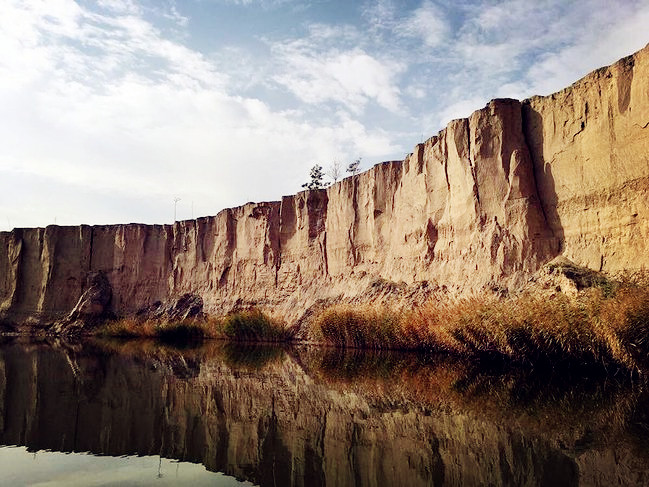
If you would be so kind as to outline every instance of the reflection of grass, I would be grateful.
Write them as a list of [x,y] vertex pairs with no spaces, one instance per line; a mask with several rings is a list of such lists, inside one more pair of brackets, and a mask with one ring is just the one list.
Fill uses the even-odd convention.
[[649,365],[649,286],[628,282],[620,285],[615,291],[592,290],[575,299],[560,294],[551,298],[531,295],[524,295],[504,300],[491,297],[473,297],[451,302],[430,302],[416,309],[404,312],[399,315],[384,309],[365,307],[358,308],[334,307],[325,310],[315,318],[315,336],[320,336],[324,342],[343,347],[377,348],[440,351],[463,357],[479,358],[539,366],[545,364],[555,368],[582,365],[643,370]]
[[[357,350],[311,349],[300,351],[300,360],[307,365],[309,373],[332,388],[347,392],[361,393],[374,408],[383,408],[397,402],[395,406],[413,404],[428,411],[441,410],[473,415],[478,418],[535,432],[547,438],[559,441],[568,448],[576,448],[585,441],[600,442],[616,441],[621,438],[637,443],[632,434],[638,435],[642,428],[637,423],[646,425],[646,418],[639,417],[638,401],[646,404],[645,392],[627,376],[609,377],[584,375],[578,370],[553,374],[547,370],[529,369],[496,364],[491,368],[485,368],[483,363],[478,366],[440,356],[383,351],[379,352],[364,352]],[[588,440],[589,431],[594,439]]]
[[117,354],[153,364],[162,364],[176,375],[188,376],[184,368],[191,367],[197,373],[202,363],[222,363],[233,369],[244,369],[248,371],[260,371],[269,365],[281,363],[285,356],[287,345],[281,344],[259,343],[255,344],[214,340],[192,341],[187,342],[177,341],[166,342],[156,338],[127,338],[104,336],[92,339],[92,346],[106,352]]
[[280,346],[265,344],[254,345],[235,343],[226,343],[223,348],[223,356],[224,362],[233,368],[242,368],[256,370],[261,369],[267,365],[273,363],[281,362],[284,356],[284,350]]
[[388,351],[366,351],[355,349],[333,349],[326,349],[317,365],[320,371],[330,377],[345,380],[352,380],[373,377],[387,379],[394,377],[405,370],[426,365],[430,362],[429,358],[422,354],[416,354],[404,352]]
[[278,342],[291,340],[292,334],[284,324],[270,318],[260,311],[255,310],[234,313],[223,318],[189,319],[176,322],[170,322],[163,320],[141,319],[134,317],[125,318],[109,322],[95,332],[98,336],[131,338],[140,337],[155,338],[170,343],[184,343],[205,338],[217,338],[237,341],[268,342]]
[[182,321],[184,322],[170,323],[157,327],[156,337],[163,342],[187,345],[194,341],[204,339],[207,333],[204,326],[195,322]]

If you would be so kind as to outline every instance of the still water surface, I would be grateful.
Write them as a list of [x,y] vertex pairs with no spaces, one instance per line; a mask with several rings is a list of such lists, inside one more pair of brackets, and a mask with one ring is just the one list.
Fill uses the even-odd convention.
[[0,345],[0,446],[0,485],[180,485],[344,486],[513,485],[649,485],[649,396],[646,387],[625,377],[585,378],[577,374],[503,370],[477,371],[466,365],[418,355],[353,353],[322,349],[246,348],[216,342],[180,349],[149,341],[31,342],[16,339]]

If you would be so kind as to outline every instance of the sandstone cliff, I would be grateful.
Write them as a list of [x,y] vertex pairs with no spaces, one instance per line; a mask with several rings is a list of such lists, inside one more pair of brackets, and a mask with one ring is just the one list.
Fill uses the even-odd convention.
[[648,266],[649,256],[649,46],[633,55],[592,73],[561,92],[520,102],[509,99],[495,100],[466,119],[454,120],[442,131],[418,146],[404,161],[384,163],[323,190],[302,192],[275,202],[255,203],[221,211],[218,215],[169,225],[56,226],[0,232],[0,319],[7,323],[42,323],[64,317],[78,305],[97,273],[106,277],[112,293],[105,310],[120,315],[132,314],[157,302],[171,302],[188,292],[200,296],[208,313],[225,313],[237,306],[255,305],[293,321],[319,299],[359,296],[378,283],[393,282],[429,293],[439,288],[454,292],[515,288],[548,261],[561,254],[578,264],[609,273]]

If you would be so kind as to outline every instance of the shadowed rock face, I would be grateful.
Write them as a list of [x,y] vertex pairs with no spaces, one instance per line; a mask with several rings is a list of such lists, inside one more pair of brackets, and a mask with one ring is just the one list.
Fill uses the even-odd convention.
[[530,377],[475,377],[454,366],[414,364],[412,357],[378,356],[329,357],[287,354],[279,350],[213,349],[180,352],[162,349],[155,344],[128,344],[105,350],[85,347],[63,348],[35,344],[0,346],[0,444],[110,455],[157,455],[205,464],[207,468],[265,485],[305,486],[474,485],[647,485],[647,446],[633,437],[641,438],[646,424],[646,397],[637,389],[620,387],[607,390],[600,384],[575,386],[567,391],[548,389],[547,380],[530,385]]
[[422,280],[458,293],[497,288],[516,288],[548,261],[562,253],[575,263],[606,272],[646,267],[649,263],[649,54],[649,46],[634,55],[592,73],[560,93],[526,100],[495,100],[466,119],[454,120],[437,135],[420,145],[403,161],[382,163],[359,175],[345,179],[324,190],[302,192],[275,202],[251,203],[208,217],[166,225],[125,225],[36,228],[0,232],[0,321],[34,324],[67,316],[85,291],[88,273],[104,273],[113,291],[108,311],[120,315],[132,314],[157,302],[169,303],[188,293],[200,296],[208,313],[226,313],[236,306],[255,305],[294,321],[318,299],[359,296],[377,279],[414,285]]

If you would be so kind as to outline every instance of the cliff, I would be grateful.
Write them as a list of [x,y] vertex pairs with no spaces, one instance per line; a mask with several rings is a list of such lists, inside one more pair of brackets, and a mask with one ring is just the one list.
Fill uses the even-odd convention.
[[[254,305],[292,321],[320,299],[376,298],[390,282],[423,297],[439,289],[455,293],[518,288],[543,265],[560,254],[578,264],[609,273],[646,267],[649,261],[649,47],[589,75],[559,93],[523,100],[496,99],[466,119],[454,120],[437,135],[420,144],[404,161],[383,163],[322,190],[302,192],[275,202],[255,203],[221,211],[218,215],[167,225],[126,225],[34,228],[0,233],[0,321],[37,324],[63,318],[73,309],[129,315],[159,302],[169,303],[188,293],[201,297],[206,312],[220,314],[241,306]],[[84,294],[98,276],[105,276],[110,293],[96,299]]]

